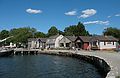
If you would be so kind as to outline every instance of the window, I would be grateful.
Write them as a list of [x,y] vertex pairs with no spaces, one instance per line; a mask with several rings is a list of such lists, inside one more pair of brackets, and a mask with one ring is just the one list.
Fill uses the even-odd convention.
[[104,45],[106,45],[106,42],[104,42]]
[[100,42],[98,42],[98,45],[100,45]]
[[60,43],[60,47],[64,47],[64,44],[62,43]]
[[69,45],[71,44],[67,43],[66,42],[66,47],[71,47]]
[[114,46],[114,41],[113,44]]
[[111,42],[107,42],[107,44],[111,44]]

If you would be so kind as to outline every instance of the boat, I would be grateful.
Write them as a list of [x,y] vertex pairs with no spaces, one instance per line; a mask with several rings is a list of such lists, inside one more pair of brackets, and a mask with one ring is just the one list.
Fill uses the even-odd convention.
[[7,57],[12,55],[14,51],[15,50],[9,49],[0,49],[0,57]]

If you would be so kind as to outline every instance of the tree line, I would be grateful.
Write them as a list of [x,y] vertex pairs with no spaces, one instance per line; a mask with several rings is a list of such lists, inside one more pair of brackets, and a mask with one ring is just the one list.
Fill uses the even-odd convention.
[[[29,37],[30,38],[46,38],[54,35],[61,34],[65,36],[88,36],[90,35],[88,31],[86,30],[84,25],[80,22],[79,21],[77,25],[72,25],[65,28],[64,31],[62,31],[58,29],[54,26],[51,27],[48,31],[48,33],[45,33],[38,31],[34,28],[27,27],[19,28],[14,28],[8,31],[9,30],[4,30],[0,31],[0,40],[10,36],[14,36],[13,37],[9,39],[4,42],[3,43],[7,45],[8,44],[11,42],[13,43],[20,44],[26,44]],[[102,33],[105,35],[111,35],[115,37],[120,39],[120,29],[114,28],[110,28],[112,27],[108,28]],[[2,44],[1,42],[0,44]]]

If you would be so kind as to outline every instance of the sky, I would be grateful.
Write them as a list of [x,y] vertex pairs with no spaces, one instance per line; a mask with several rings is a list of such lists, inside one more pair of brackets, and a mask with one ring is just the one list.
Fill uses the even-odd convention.
[[0,31],[4,29],[9,30],[13,28],[26,27],[33,27],[42,32],[47,33],[48,29],[52,26],[56,26],[58,29],[63,31],[65,27],[67,27],[71,25],[75,25],[79,22],[82,22],[85,26],[86,30],[89,31],[90,34],[96,34],[101,35],[105,28],[110,27],[115,27],[120,29],[120,0],[0,0]]

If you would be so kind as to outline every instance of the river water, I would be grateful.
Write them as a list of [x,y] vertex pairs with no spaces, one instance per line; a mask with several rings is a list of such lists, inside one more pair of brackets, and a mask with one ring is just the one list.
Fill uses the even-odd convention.
[[59,56],[48,55],[44,55],[40,54],[41,55],[31,55],[21,56],[5,57],[0,58],[0,78],[101,78],[101,77],[97,71],[97,69],[92,66],[92,65],[85,62],[81,60],[74,58]]

